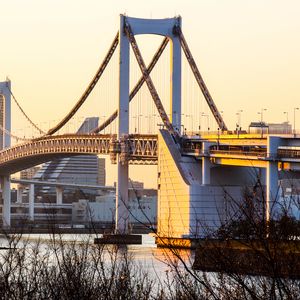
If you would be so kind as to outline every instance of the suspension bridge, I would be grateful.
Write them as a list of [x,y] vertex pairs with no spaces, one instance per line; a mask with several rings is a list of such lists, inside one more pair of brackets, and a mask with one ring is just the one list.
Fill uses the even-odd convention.
[[[0,126],[2,133],[0,157],[0,174],[3,203],[2,217],[4,226],[10,227],[10,175],[26,168],[58,158],[84,154],[88,155],[95,154],[109,155],[112,163],[117,164],[116,209],[116,233],[128,233],[128,164],[149,165],[158,163],[158,231],[160,236],[186,238],[201,236],[200,223],[205,220],[208,226],[217,226],[225,216],[224,200],[228,196],[241,199],[243,186],[253,184],[259,174],[261,180],[266,182],[266,219],[270,218],[271,203],[278,192],[278,174],[280,170],[300,171],[300,138],[295,135],[270,136],[265,134],[249,135],[236,132],[230,132],[202,77],[181,29],[181,17],[166,19],[141,19],[120,15],[120,27],[103,61],[85,91],[67,114],[54,126],[47,131],[41,129],[25,112],[13,93],[9,81],[0,83],[0,99],[2,111]],[[118,78],[113,79],[118,82],[118,97],[117,109],[96,128],[92,128],[88,134],[77,134],[71,133],[57,134],[75,115],[86,101],[104,74],[113,56],[119,48],[118,65]],[[218,128],[216,134],[203,135],[186,135],[182,127],[182,51],[194,77],[195,81]],[[133,117],[130,113],[130,107],[141,90],[145,86],[148,90],[161,122],[161,129],[155,134],[136,132],[136,123],[134,132],[129,132]],[[151,75],[169,43],[170,73],[169,91],[170,103],[167,111]],[[38,133],[38,137],[28,138],[17,136],[11,129],[11,98],[30,124]],[[144,34],[163,36],[163,41],[147,66],[135,37]],[[133,53],[141,74],[130,91],[130,50]],[[105,134],[101,133],[113,123],[117,121],[117,133]],[[11,139],[18,141],[11,147]]]

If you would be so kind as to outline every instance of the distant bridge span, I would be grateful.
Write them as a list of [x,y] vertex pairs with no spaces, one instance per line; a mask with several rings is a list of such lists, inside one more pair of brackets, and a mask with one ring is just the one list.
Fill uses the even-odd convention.
[[117,142],[116,135],[110,134],[103,135],[97,134],[65,134],[67,135],[49,136],[32,140],[0,151],[0,175],[8,175],[45,162],[58,158],[68,157],[78,155],[90,155],[95,154],[110,155],[112,162],[115,163],[117,155],[119,152],[121,160],[127,161],[131,164],[157,164],[157,135],[128,135],[128,137]]
[[[131,164],[146,165],[153,165],[157,164],[158,158],[158,137],[154,134],[131,134],[118,140],[116,134],[64,134],[66,135],[49,136],[29,141],[0,151],[0,175],[8,175],[45,162],[55,159],[80,155],[109,155],[112,163],[117,163],[117,154],[120,154],[120,160]],[[215,164],[232,165],[236,165],[264,167],[269,159],[267,149],[261,148],[264,152],[256,152],[256,148],[251,148],[252,152],[245,151],[243,146],[248,145],[261,147],[266,145],[267,138],[262,139],[255,136],[247,135],[239,137],[232,135],[223,135],[217,136],[213,135],[194,138],[189,137],[183,138],[182,154],[194,156],[196,159],[200,159],[204,156],[208,156],[213,160]],[[203,152],[203,142],[209,142],[213,145],[219,144],[225,146],[242,146],[239,151],[216,150],[214,146],[206,153]],[[299,160],[299,154],[295,155],[293,150],[285,150],[285,153],[276,153],[276,160],[298,162]]]

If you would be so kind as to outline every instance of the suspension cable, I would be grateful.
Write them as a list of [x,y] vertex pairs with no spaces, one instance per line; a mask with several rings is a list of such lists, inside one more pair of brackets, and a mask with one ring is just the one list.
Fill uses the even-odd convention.
[[126,33],[131,45],[136,58],[142,73],[151,95],[159,113],[162,120],[167,130],[173,135],[177,142],[178,142],[180,138],[179,133],[175,130],[166,113],[163,106],[160,98],[158,94],[151,78],[147,69],[140,51],[137,44],[134,36],[128,23],[126,23],[124,29]]
[[8,135],[12,138],[13,138],[18,141],[20,140],[23,141],[29,141],[32,139],[24,138],[20,137],[13,134],[9,131],[6,129],[0,124],[0,131],[1,131]]
[[40,134],[45,134],[45,132],[38,127],[29,117],[22,108],[14,95],[11,90],[8,84],[7,83],[7,88],[9,91],[9,92],[14,100],[17,106],[20,110],[27,120],[34,128],[38,130]]
[[72,109],[58,124],[47,132],[47,135],[52,135],[65,125],[75,114],[85,101],[94,88],[96,84],[100,78],[109,62],[118,44],[119,40],[119,34],[118,32],[114,39],[109,50],[102,63],[89,85],[84,92],[80,98]]
[[[150,74],[160,57],[167,45],[169,41],[169,40],[166,36],[158,49],[154,55],[149,65],[148,64],[147,72]],[[115,110],[112,115],[108,118],[99,126],[91,131],[91,133],[98,133],[104,129],[114,121],[118,115],[118,110]],[[129,102],[133,99],[140,89],[145,81],[145,80],[144,76],[141,76],[141,77],[135,86],[131,91],[129,97]]]
[[220,113],[217,108],[201,75],[197,66],[190,50],[182,32],[180,27],[176,26],[174,29],[175,33],[177,33],[178,34],[181,45],[182,48],[188,61],[192,71],[199,86],[215,119],[219,127],[222,131],[227,131],[228,129]]

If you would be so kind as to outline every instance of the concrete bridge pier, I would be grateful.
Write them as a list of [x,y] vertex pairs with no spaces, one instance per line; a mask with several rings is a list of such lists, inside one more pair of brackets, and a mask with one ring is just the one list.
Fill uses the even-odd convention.
[[29,219],[30,221],[34,221],[34,184],[30,184],[29,187]]
[[[211,182],[210,178],[211,176],[211,169],[212,165],[208,156],[204,156],[202,159],[202,185],[209,185]],[[205,155],[209,153],[209,147],[213,144],[208,142],[203,142],[203,151],[204,155]]]
[[10,180],[10,176],[1,176],[0,178],[2,193],[2,199],[3,203],[2,210],[2,217],[3,227],[9,228],[11,225],[11,197]]
[[278,193],[279,189],[278,184],[278,162],[276,161],[277,153],[278,146],[280,145],[280,137],[272,136],[268,136],[267,145],[268,157],[269,159],[267,163],[266,182],[266,195],[265,214],[265,218],[266,222],[269,222],[272,210],[273,207],[278,197]]
[[18,186],[17,191],[17,198],[16,202],[18,203],[22,203],[22,199],[23,187]]
[[63,202],[63,187],[59,186],[57,186],[56,189],[56,203],[57,205],[61,205]]

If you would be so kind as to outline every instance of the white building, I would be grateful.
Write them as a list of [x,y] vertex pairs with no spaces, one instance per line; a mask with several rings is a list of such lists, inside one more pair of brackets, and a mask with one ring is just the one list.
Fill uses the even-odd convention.
[[[73,224],[85,224],[92,223],[115,224],[115,206],[116,198],[115,193],[111,193],[103,196],[98,196],[95,202],[91,202],[82,199],[72,204],[72,220]],[[138,224],[142,226],[143,224],[150,225],[156,225],[157,219],[157,196],[147,196],[145,195],[139,198],[133,197],[130,198],[128,208],[129,212],[129,224]]]

